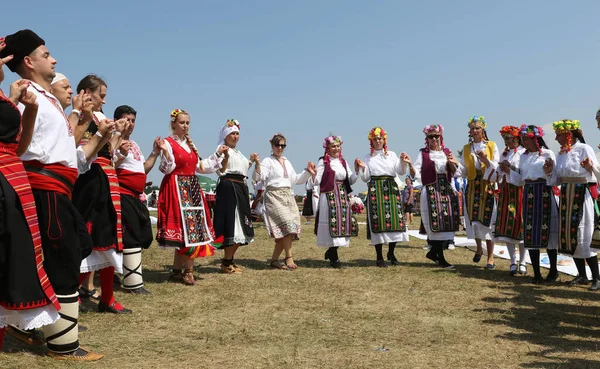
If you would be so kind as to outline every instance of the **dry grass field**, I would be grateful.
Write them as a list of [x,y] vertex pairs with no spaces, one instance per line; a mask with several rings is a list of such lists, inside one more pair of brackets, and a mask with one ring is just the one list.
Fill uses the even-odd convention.
[[[284,367],[307,368],[600,368],[600,295],[579,287],[569,288],[563,285],[531,285],[528,277],[508,276],[508,261],[499,259],[496,271],[484,270],[483,265],[471,263],[472,252],[460,248],[447,252],[447,259],[458,266],[455,271],[441,270],[424,258],[423,241],[415,240],[399,246],[397,253],[402,265],[384,269],[375,267],[375,254],[365,237],[364,227],[349,249],[340,249],[340,257],[346,268],[334,271],[323,258],[324,250],[316,248],[311,224],[303,230],[302,239],[294,245],[298,269],[294,271],[271,270],[267,264],[273,244],[259,224],[255,243],[239,250],[237,263],[245,269],[242,275],[219,274],[219,256],[198,260],[197,275],[200,279],[195,287],[167,283],[173,254],[154,246],[144,253],[144,277],[151,296],[134,296],[117,291],[117,299],[135,312],[128,316],[92,313],[81,314],[80,322],[90,329],[80,335],[81,345],[106,354],[100,362],[81,364],[59,362],[43,356],[43,347],[32,351],[11,338],[6,338],[4,350],[0,355],[0,368],[263,368]],[[561,276],[563,282],[571,277]]]

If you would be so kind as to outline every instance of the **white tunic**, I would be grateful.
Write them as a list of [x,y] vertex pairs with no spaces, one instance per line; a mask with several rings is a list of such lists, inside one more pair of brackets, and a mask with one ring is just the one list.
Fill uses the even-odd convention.
[[260,165],[261,171],[259,175],[255,170],[253,174],[253,180],[262,182],[266,190],[270,188],[291,188],[291,186],[305,183],[310,178],[310,173],[305,170],[299,174],[297,174],[292,165],[285,157],[281,157],[285,164],[282,165],[278,159],[271,156],[263,159]]
[[[497,207],[496,200],[494,203],[490,225],[486,226],[477,220],[471,222],[466,206],[466,201],[465,202],[465,207],[464,215],[467,238],[472,239],[492,240],[493,231],[495,227]],[[479,151],[487,152],[486,149],[487,143],[483,141],[478,143],[472,143],[471,154],[475,163],[475,167],[478,171],[482,169],[482,164],[476,154]],[[460,165],[457,169],[455,176],[460,177],[467,177],[467,170],[466,163],[463,156],[460,161]],[[494,145],[493,158],[488,158],[491,163],[497,164],[500,158],[497,145]],[[466,194],[464,199],[467,200]]]
[[[555,160],[555,156],[553,152],[547,149],[541,148],[541,156],[539,152],[533,152],[529,153],[523,152],[519,160],[519,172],[511,171],[511,179],[515,185],[524,186],[527,181],[542,179],[546,179],[548,181],[550,177],[546,175],[543,169],[544,164],[547,159]],[[558,236],[559,232],[558,227],[558,198],[554,195],[552,195],[551,202],[551,212],[550,233],[548,243],[548,249],[558,249]]]
[[[319,199],[319,217],[317,229],[317,247],[338,247],[342,246],[347,247],[350,245],[350,237],[340,237],[332,238],[329,229],[329,208],[326,194],[321,193]],[[355,183],[358,177],[350,169],[347,162],[345,168],[342,164],[339,158],[331,158],[330,163],[330,167],[335,173],[335,181],[343,181],[348,174],[349,181],[351,185]],[[324,170],[324,166],[323,159],[320,159],[317,164],[317,174],[314,180],[315,186],[320,185]]]
[[[550,181],[552,185],[562,185],[562,178],[585,178],[588,183],[597,183],[596,176],[592,173],[588,172],[581,164],[586,158],[590,158],[595,169],[600,166],[593,150],[589,145],[578,142],[573,145],[568,153],[559,153],[556,159],[556,163]],[[590,249],[594,228],[594,201],[589,191],[585,193],[583,213],[579,225],[577,233],[577,246],[573,255],[574,258],[588,258],[598,255]]]
[[[386,156],[384,150],[375,150],[372,157],[370,153],[365,156],[363,160],[366,166],[365,168],[360,170],[359,173],[361,180],[368,183],[372,176],[392,176],[399,187],[401,185],[397,175],[405,175],[406,171],[407,165],[401,161],[393,151],[388,151]],[[371,245],[377,245],[385,243],[406,242],[409,240],[408,232],[388,232],[374,233],[371,228]],[[367,212],[370,206],[368,197],[367,199]],[[372,225],[368,224],[369,228]]]
[[[518,168],[521,155],[526,151],[523,147],[519,146],[516,150],[512,149],[507,152],[505,157],[502,153],[498,162],[490,162],[491,165],[487,168],[484,174],[484,178],[490,178],[491,181],[499,183],[499,185],[505,181],[510,184],[517,186],[522,186],[514,182],[516,181],[513,177],[515,172],[509,170],[509,173],[505,173],[499,169],[499,162],[507,161],[516,168]],[[498,237],[494,236],[493,239],[496,242],[504,242],[510,244],[522,244],[524,240],[517,240],[504,236]]]
[[[439,241],[453,240],[455,233],[450,231],[442,232],[435,232],[431,231],[430,216],[427,198],[427,191],[425,186],[423,186],[420,196],[420,206],[421,218],[429,239]],[[446,174],[446,167],[447,159],[446,154],[442,151],[435,151],[431,150],[429,153],[431,159],[434,163],[436,174]],[[421,170],[423,163],[423,159],[422,152],[419,153],[413,166],[415,170],[417,179],[421,179]],[[459,222],[458,218],[455,222]]]
[[138,173],[145,173],[144,162],[145,162],[145,158],[141,150],[135,141],[129,140],[132,145],[128,153],[118,166],[119,169],[123,169],[131,172]]

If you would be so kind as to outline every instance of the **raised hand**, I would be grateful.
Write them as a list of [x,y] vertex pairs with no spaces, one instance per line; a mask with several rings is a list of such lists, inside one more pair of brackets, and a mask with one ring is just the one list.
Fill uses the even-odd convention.
[[580,163],[582,167],[591,173],[593,170],[593,164],[592,160],[588,157],[587,157]]
[[114,120],[110,119],[104,119],[98,123],[98,130],[102,133],[103,137],[107,137],[108,133],[112,133],[113,132],[115,127],[115,123]]
[[[0,67],[1,67],[8,62],[13,59],[14,55],[9,55],[9,56],[2,58],[0,58]],[[4,42],[4,37],[0,38],[0,51],[4,49],[6,46],[6,44]]]
[[13,82],[10,86],[9,98],[15,105],[20,101],[22,96],[27,92],[27,89],[29,85],[29,81],[22,79]]
[[115,123],[115,127],[117,132],[122,132],[128,127],[129,123],[127,119],[125,118],[120,118],[122,119],[118,119]]
[[129,151],[132,147],[132,145],[131,141],[127,140],[123,140],[120,147],[119,146],[119,150],[123,156],[127,156],[129,152]]
[[412,160],[409,155],[404,152],[401,152],[399,156],[400,159],[404,162],[408,164],[412,164]]
[[217,154],[221,155],[221,154],[225,153],[225,155],[229,155],[228,154],[229,147],[225,145],[220,145],[217,151]]
[[159,138],[158,145],[159,149],[165,153],[168,153],[168,146],[165,140],[164,139],[160,139],[160,137],[157,137],[158,140]]

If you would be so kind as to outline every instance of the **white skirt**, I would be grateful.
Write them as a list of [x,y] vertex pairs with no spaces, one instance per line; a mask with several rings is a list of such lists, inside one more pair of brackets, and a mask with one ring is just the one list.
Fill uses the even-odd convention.
[[338,237],[332,238],[330,234],[329,225],[329,207],[327,199],[326,194],[321,194],[319,198],[319,217],[317,229],[317,247],[349,247],[350,243],[350,237]]
[[109,267],[114,267],[117,273],[123,273],[123,267],[122,269],[123,260],[122,253],[118,253],[115,249],[109,249],[104,251],[93,250],[91,254],[86,258],[82,262],[80,268],[80,273],[86,273],[100,270]]
[[573,255],[574,258],[590,258],[597,255],[597,253],[591,250],[591,243],[595,225],[594,222],[594,206],[593,199],[587,190],[585,194],[583,213],[579,225],[577,235],[577,246]]

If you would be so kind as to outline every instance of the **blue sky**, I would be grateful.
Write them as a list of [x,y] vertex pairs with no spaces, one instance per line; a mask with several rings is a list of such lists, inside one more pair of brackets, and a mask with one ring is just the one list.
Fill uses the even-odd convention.
[[[270,154],[269,138],[278,131],[289,137],[286,154],[298,171],[322,154],[322,139],[331,133],[344,137],[343,154],[348,160],[368,154],[367,132],[377,124],[387,130],[389,149],[415,156],[423,143],[422,126],[435,123],[446,126],[445,144],[455,151],[467,142],[466,119],[475,114],[486,116],[490,138],[501,144],[498,132],[502,125],[532,124],[544,125],[563,118],[580,119],[587,142],[595,148],[600,140],[594,117],[600,105],[598,90],[600,49],[599,26],[600,2],[580,0],[574,2],[533,0],[496,2],[468,1],[242,1],[162,1],[132,2],[107,0],[92,7],[92,3],[66,1],[53,3],[29,1],[26,9],[13,2],[3,5],[0,35],[30,27],[42,37],[58,63],[56,70],[67,75],[74,86],[86,73],[97,73],[108,82],[106,113],[125,103],[139,110],[134,138],[148,154],[154,136],[167,136],[169,111],[178,107],[191,112],[191,134],[201,154],[207,155],[215,151],[219,129],[229,117],[239,119],[242,129],[239,147],[246,155],[256,151],[263,157]],[[157,185],[163,177],[156,167],[149,176]],[[4,88],[17,77],[8,72]],[[545,141],[555,141],[551,131]]]

